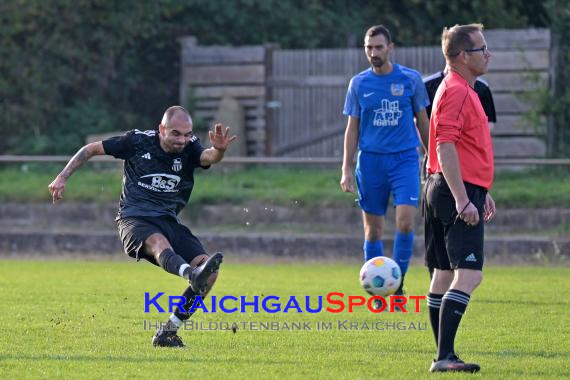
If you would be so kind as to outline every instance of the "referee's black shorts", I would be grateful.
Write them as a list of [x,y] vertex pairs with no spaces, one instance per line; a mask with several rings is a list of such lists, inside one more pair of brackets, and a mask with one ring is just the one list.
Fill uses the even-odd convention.
[[424,189],[425,238],[426,256],[426,265],[430,268],[446,270],[459,269],[469,269],[482,270],[484,261],[484,226],[483,213],[487,191],[485,188],[464,182],[469,199],[479,211],[479,223],[475,226],[469,226],[457,216],[454,198],[442,174],[437,173],[428,177]]
[[125,253],[130,256],[139,260],[143,258],[156,265],[159,265],[152,255],[148,255],[143,251],[145,240],[153,234],[158,233],[163,235],[169,242],[175,253],[182,257],[188,264],[196,257],[200,255],[207,254],[201,243],[186,226],[180,224],[176,218],[169,216],[146,217],[140,216],[134,217],[127,217],[117,220],[119,233]]

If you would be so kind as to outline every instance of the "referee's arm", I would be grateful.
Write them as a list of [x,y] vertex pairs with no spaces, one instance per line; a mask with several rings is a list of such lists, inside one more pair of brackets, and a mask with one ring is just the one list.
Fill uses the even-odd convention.
[[451,142],[437,144],[437,153],[443,174],[455,200],[457,213],[459,214],[460,218],[470,225],[476,225],[479,221],[479,214],[477,209],[469,200],[462,177],[461,173],[459,160],[455,144]]

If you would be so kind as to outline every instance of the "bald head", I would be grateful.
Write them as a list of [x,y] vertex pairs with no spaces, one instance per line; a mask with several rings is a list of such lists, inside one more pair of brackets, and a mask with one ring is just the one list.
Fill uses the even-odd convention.
[[188,122],[192,125],[192,120],[190,115],[187,110],[180,106],[170,106],[165,112],[162,119],[161,124],[165,127],[170,128],[174,119],[184,122]]
[[159,136],[160,144],[164,151],[171,153],[178,153],[182,152],[184,148],[193,137],[192,130],[193,129],[192,120],[188,112],[182,106],[173,106],[168,108],[164,114],[160,125],[159,126]]

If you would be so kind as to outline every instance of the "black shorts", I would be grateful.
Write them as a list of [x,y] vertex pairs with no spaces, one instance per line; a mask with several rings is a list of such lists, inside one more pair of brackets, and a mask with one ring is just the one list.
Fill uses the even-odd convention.
[[178,222],[175,218],[167,216],[151,217],[144,217],[128,217],[117,220],[119,233],[125,253],[130,256],[139,260],[143,258],[156,265],[159,265],[152,255],[147,255],[143,250],[145,240],[153,234],[158,233],[162,234],[169,242],[176,254],[180,256],[189,264],[196,256],[207,254],[204,248],[196,236],[194,236],[188,228]]
[[426,256],[426,265],[430,268],[446,270],[459,269],[469,269],[482,270],[484,261],[484,226],[483,213],[487,191],[482,187],[468,183],[464,183],[469,199],[479,211],[479,223],[475,226],[469,226],[462,220],[457,218],[457,213],[455,205],[455,200],[442,174],[436,174],[428,177],[424,189],[425,238]]

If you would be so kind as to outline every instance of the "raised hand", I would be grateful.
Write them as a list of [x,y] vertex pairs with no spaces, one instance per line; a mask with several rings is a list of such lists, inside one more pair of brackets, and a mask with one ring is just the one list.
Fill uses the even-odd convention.
[[228,146],[238,137],[234,135],[230,137],[229,136],[230,127],[225,127],[225,131],[223,131],[223,124],[217,122],[214,127],[214,131],[209,131],[209,137],[212,147],[220,151],[225,151],[228,147]]

